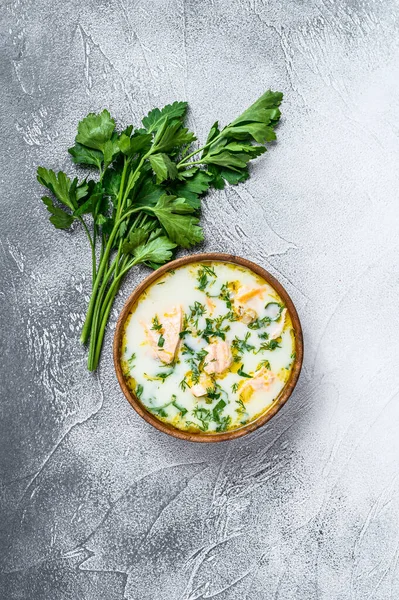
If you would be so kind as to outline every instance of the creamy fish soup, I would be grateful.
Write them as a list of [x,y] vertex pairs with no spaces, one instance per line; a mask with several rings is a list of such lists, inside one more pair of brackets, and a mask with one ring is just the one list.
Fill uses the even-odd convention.
[[248,269],[232,263],[215,262],[189,264],[168,272],[145,290],[133,308],[125,323],[121,362],[127,384],[147,410],[159,419],[185,431],[214,433],[240,428],[269,409],[282,391],[289,377],[295,357],[295,340],[290,315],[276,291],[265,281]]

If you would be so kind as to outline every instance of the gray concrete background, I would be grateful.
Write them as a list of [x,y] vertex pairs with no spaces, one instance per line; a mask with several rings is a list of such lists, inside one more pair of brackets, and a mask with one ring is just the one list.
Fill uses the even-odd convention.
[[[1,448],[0,599],[5,600],[196,600],[383,600],[399,598],[399,447],[398,198],[399,72],[398,3],[391,0],[314,1],[212,0],[145,0],[93,1],[10,0],[1,2],[1,273]],[[145,276],[145,269],[132,272],[117,299],[99,373],[94,377],[85,370],[85,352],[77,342],[89,291],[90,261],[82,231],[58,232],[48,222],[34,173],[38,164],[74,172],[66,150],[72,143],[78,119],[107,106],[120,124],[135,123],[152,107],[183,98],[190,102],[189,123],[202,140],[216,117],[226,123],[270,86],[286,93],[278,143],[253,166],[251,179],[241,186],[211,193],[204,204],[202,219],[207,234],[203,249],[233,252],[257,261],[276,275],[294,299],[303,322],[306,348],[304,371],[292,399],[271,423],[246,439],[212,446],[187,444],[154,431],[131,410],[118,387],[111,360],[111,343],[116,317],[131,289]]]

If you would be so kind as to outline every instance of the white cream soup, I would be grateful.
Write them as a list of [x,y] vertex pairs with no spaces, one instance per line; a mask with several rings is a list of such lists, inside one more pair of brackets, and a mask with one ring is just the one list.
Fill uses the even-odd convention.
[[127,384],[144,406],[159,419],[185,431],[214,433],[240,428],[269,409],[280,394],[289,377],[295,356],[295,339],[290,316],[281,299],[272,287],[249,269],[230,263],[216,262],[190,264],[170,271],[145,290],[134,307],[125,324],[121,361]]

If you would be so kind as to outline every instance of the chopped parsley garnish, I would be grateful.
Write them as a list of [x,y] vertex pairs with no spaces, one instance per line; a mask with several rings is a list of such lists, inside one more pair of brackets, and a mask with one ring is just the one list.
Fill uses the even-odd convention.
[[248,328],[252,330],[257,330],[262,328],[266,326],[271,323],[271,318],[267,316],[264,316],[266,317],[256,319],[250,323],[248,324]]
[[192,413],[201,423],[200,429],[204,431],[207,431],[209,427],[209,422],[211,421],[212,415],[211,411],[202,407],[196,407],[192,412]]
[[162,384],[165,380],[167,378],[173,373],[173,369],[167,373],[159,373],[154,376],[150,376],[145,374],[147,379],[150,381],[156,381],[158,380],[162,382]]
[[128,362],[131,367],[133,362],[136,358],[136,354],[135,353],[131,353],[133,354],[127,359],[127,363]]
[[194,355],[195,353],[195,351],[186,344],[183,344],[181,354],[184,355]]
[[222,432],[227,430],[231,422],[231,417],[228,415],[227,415],[223,417],[220,417],[219,422],[216,428],[217,433],[218,432]]
[[182,331],[179,332],[179,336],[181,339],[185,337],[184,336],[191,333],[191,332],[188,327],[188,320],[189,320],[186,314],[184,314],[183,322],[182,327]]
[[222,412],[226,406],[226,402],[224,400],[220,400],[213,409],[212,413],[213,419],[217,424],[216,431],[218,432],[225,431],[231,423],[231,417],[227,415],[222,417]]
[[255,349],[256,348],[252,344],[248,344],[248,340],[250,337],[250,332],[247,332],[244,339],[240,339],[236,336],[234,340],[232,342],[232,347],[238,352],[242,354],[246,351],[250,352],[251,351]]
[[243,365],[241,365],[241,367],[237,370],[237,374],[241,376],[241,377],[252,378],[252,376],[243,371]]
[[223,400],[219,400],[219,401],[215,406],[212,411],[213,420],[214,420],[217,422],[219,422],[220,418],[220,413],[222,412],[226,405],[226,402]]
[[191,320],[195,326],[196,327],[198,327],[198,322],[200,317],[206,313],[206,309],[204,305],[197,301],[195,301],[193,306],[189,307],[190,311],[190,315],[189,320]]
[[269,337],[269,336],[267,332],[263,332],[259,334],[258,333],[258,337],[261,339],[265,339],[266,341]]
[[237,412],[241,413],[246,412],[246,408],[242,400],[240,399],[239,399],[235,402],[240,406],[236,409],[236,413]]
[[208,353],[204,348],[196,353],[196,356],[197,360],[202,361],[208,354]]
[[201,332],[201,336],[210,344],[210,337],[218,337],[225,341],[225,334],[230,328],[229,324],[223,328],[221,327],[223,320],[227,317],[223,316],[216,319],[206,318],[206,325],[205,329]]
[[225,302],[228,309],[231,309],[232,305],[230,291],[229,289],[228,284],[222,284],[221,289],[219,296],[220,299]]
[[168,414],[165,409],[169,406],[173,406],[180,412],[183,417],[188,411],[185,407],[181,406],[177,401],[176,395],[173,394],[170,401],[167,403],[161,406],[157,407],[148,407],[151,412],[160,416],[164,417],[168,417]]
[[257,371],[264,367],[265,368],[268,370],[271,370],[270,362],[267,360],[263,360],[257,365],[256,369]]
[[162,326],[159,322],[158,316],[156,314],[152,320],[152,325],[151,330],[160,331],[162,330]]
[[236,382],[231,385],[231,389],[232,393],[236,393],[238,389],[238,383]]
[[155,408],[157,407],[148,407],[150,411],[151,412],[156,414],[159,416],[163,417],[167,417],[168,415],[168,414],[164,409],[163,407]]
[[140,384],[138,384],[135,389],[135,393],[138,398],[141,398],[142,394],[144,390],[142,385]]
[[184,377],[179,384],[179,387],[184,391],[189,387],[188,383],[185,377]]
[[194,384],[196,384],[199,382],[200,376],[199,363],[198,365],[194,358],[191,358],[187,360],[191,368],[191,379]]
[[207,286],[209,281],[208,278],[210,276],[216,278],[216,274],[213,268],[207,265],[201,265],[201,267],[198,271],[197,275],[198,285],[198,289],[202,291],[204,291]]
[[284,310],[284,305],[282,305],[277,302],[270,302],[265,305],[265,310],[273,306],[276,306],[278,310],[278,311],[275,317],[274,318],[270,317],[269,316],[270,321],[277,321],[279,320],[283,310]]
[[281,347],[277,339],[273,339],[268,342],[262,343],[257,352],[255,353],[257,353],[264,351],[272,351],[276,349],[277,348],[281,348]]
[[220,390],[219,392],[216,390],[220,389],[218,385],[217,387],[217,384],[213,387],[207,388],[207,397],[212,400],[216,400],[220,398],[221,394]]
[[238,319],[236,315],[233,311],[229,311],[225,316],[224,318],[225,318],[230,321],[233,322],[233,321],[237,321]]
[[185,337],[185,335],[191,334],[191,331],[187,329],[185,329],[179,332],[179,338],[181,339]]
[[159,337],[157,345],[159,346],[157,347],[163,348],[165,341],[165,339],[162,334]]
[[181,414],[183,416],[189,411],[184,407],[179,404],[178,403],[175,399],[172,403],[172,404]]

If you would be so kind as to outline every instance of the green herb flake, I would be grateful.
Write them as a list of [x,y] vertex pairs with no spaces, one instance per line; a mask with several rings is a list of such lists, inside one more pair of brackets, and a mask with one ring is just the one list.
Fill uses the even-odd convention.
[[267,370],[271,370],[270,362],[267,360],[263,360],[257,365],[256,369],[257,371],[261,369],[262,368],[266,368]]
[[273,339],[268,342],[262,343],[257,352],[255,353],[258,353],[264,351],[273,351],[277,348],[281,348],[281,346],[277,339]]
[[181,354],[184,355],[194,355],[195,353],[195,351],[186,344],[184,344],[182,345]]
[[175,399],[172,403],[173,406],[180,412],[183,417],[188,411],[185,407],[181,406]]
[[256,319],[250,323],[248,324],[248,328],[252,330],[257,330],[262,328],[270,324],[271,322],[271,318],[267,316],[264,316],[266,317]]
[[207,431],[209,427],[209,423],[212,419],[212,415],[211,411],[202,407],[196,407],[192,412],[195,418],[201,422],[201,424],[200,429],[203,431]]
[[219,299],[220,299],[226,303],[226,307],[230,310],[232,308],[231,295],[228,282],[226,283],[221,286],[221,290],[219,295]]
[[241,365],[241,367],[237,370],[237,374],[242,377],[248,378],[252,378],[252,376],[243,371],[243,365]]
[[162,330],[162,326],[159,322],[158,316],[156,314],[152,320],[152,325],[151,330],[157,331],[161,331]]
[[219,420],[216,430],[218,432],[223,432],[227,430],[231,423],[231,417],[228,415],[222,417],[220,417]]
[[186,391],[185,390],[190,387],[189,386],[187,381],[185,377],[180,381],[179,386],[182,391]]
[[232,347],[238,352],[242,354],[246,351],[249,352],[253,351],[256,347],[253,345],[248,343],[248,341],[250,337],[250,332],[247,332],[244,339],[240,339],[236,336],[234,340],[232,342]]
[[199,268],[197,275],[198,286],[197,286],[199,290],[204,291],[207,286],[209,281],[208,277],[212,277],[215,278],[217,277],[215,272],[213,268],[207,265],[201,265],[201,268]]
[[242,400],[240,399],[236,400],[236,402],[238,405],[238,409],[237,407],[236,412],[241,413],[246,413],[246,408]]
[[259,334],[258,335],[259,339],[263,339],[267,340],[269,337],[269,336],[267,332],[263,332]]
[[128,362],[130,367],[134,366],[132,364],[136,358],[136,354],[135,353],[131,353],[133,354],[127,359],[127,363]]
[[277,321],[280,319],[282,312],[284,309],[284,305],[281,304],[277,302],[270,302],[265,305],[265,310],[273,306],[277,307],[278,310],[276,315],[274,318],[270,317],[269,316],[270,321]]
[[199,318],[205,314],[206,313],[206,309],[204,305],[197,301],[195,301],[193,306],[189,306],[190,313],[189,320],[193,323],[195,327],[198,327]]
[[212,389],[212,387],[207,388],[207,397],[211,400],[216,400],[220,398],[221,394],[221,392],[217,390],[220,389],[219,386],[215,385]]

